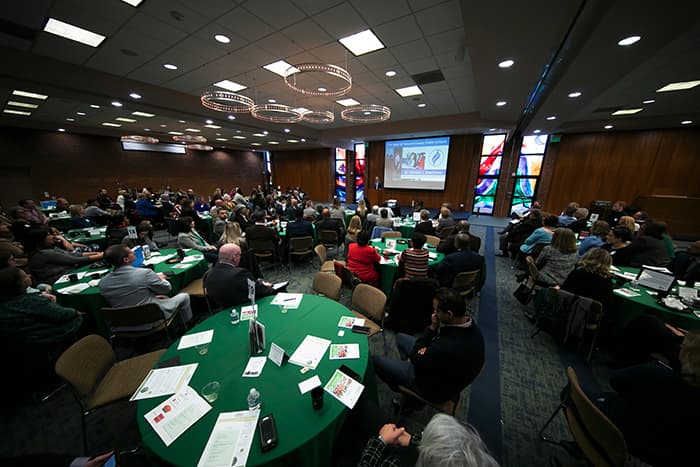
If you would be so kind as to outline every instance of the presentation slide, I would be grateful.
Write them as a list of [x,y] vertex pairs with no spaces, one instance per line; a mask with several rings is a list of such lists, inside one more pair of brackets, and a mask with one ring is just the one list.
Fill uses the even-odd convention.
[[431,138],[385,141],[385,155],[384,188],[400,188],[416,190],[422,189],[427,190],[443,190],[445,183],[450,137]]

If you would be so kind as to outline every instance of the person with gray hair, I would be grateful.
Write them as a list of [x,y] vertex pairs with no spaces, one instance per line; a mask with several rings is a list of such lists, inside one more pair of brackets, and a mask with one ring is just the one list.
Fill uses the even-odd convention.
[[379,217],[379,206],[377,205],[373,205],[371,211],[372,212],[367,215],[367,221],[370,222],[376,222]]
[[422,209],[420,212],[420,222],[416,223],[414,228],[414,232],[420,232],[425,235],[429,235],[436,236],[436,232],[431,220],[430,219],[430,214],[428,210]]
[[420,467],[436,466],[447,467],[499,467],[498,463],[490,454],[487,447],[474,427],[470,425],[463,425],[453,417],[439,412],[429,422],[421,436],[413,436],[402,427],[398,427],[393,424],[386,424],[380,430],[378,436],[369,438],[357,467],[389,466],[397,467],[401,465],[396,457],[381,458],[387,446],[398,447],[404,447],[417,444],[419,453],[415,466]]
[[465,233],[461,232],[455,236],[454,244],[457,251],[448,254],[436,269],[436,278],[442,286],[451,288],[455,278],[460,272],[475,271],[481,269],[483,261],[483,257],[470,249],[471,243],[470,236]]

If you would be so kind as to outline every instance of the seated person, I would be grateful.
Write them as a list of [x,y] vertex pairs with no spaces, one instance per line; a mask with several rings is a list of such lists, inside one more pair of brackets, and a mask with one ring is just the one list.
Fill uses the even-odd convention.
[[296,219],[292,221],[287,223],[286,232],[287,239],[291,238],[304,237],[308,236],[313,238],[314,234],[314,229],[312,223],[303,217],[303,211],[297,211],[297,215]]
[[433,301],[434,310],[431,319],[431,323],[420,338],[401,333],[396,338],[401,361],[378,355],[373,356],[373,362],[377,375],[392,388],[401,385],[409,388],[427,400],[436,403],[445,402],[462,390],[473,381],[482,369],[485,359],[484,339],[476,323],[467,315],[464,300],[456,291],[448,288],[441,288],[436,291]]
[[585,254],[589,249],[602,247],[602,245],[606,242],[606,238],[610,229],[609,224],[603,220],[598,220],[593,225],[589,236],[582,240],[579,246],[579,255],[581,256]]
[[123,213],[117,213],[109,219],[105,233],[107,244],[110,245],[118,244],[122,243],[123,238],[128,237],[128,229],[129,221]]
[[444,205],[440,210],[438,224],[436,228],[436,232],[438,236],[442,238],[448,235],[450,231],[449,229],[454,227],[456,223],[449,208]]
[[510,257],[515,257],[524,241],[537,229],[543,227],[543,219],[541,211],[533,208],[525,218],[515,224],[510,224],[499,237],[499,246],[501,250],[501,256]]
[[224,208],[217,209],[214,223],[213,227],[214,233],[215,238],[219,238],[224,232],[227,225],[229,221],[229,212]]
[[429,251],[423,248],[426,241],[425,235],[420,232],[414,232],[409,241],[409,248],[402,252],[399,259],[399,266],[402,267],[405,273],[405,277],[410,278],[426,278],[428,275]]
[[265,219],[265,211],[258,210],[253,215],[254,224],[247,227],[245,231],[247,240],[250,246],[257,242],[271,242],[276,249],[279,240],[279,236],[276,230],[266,226]]
[[101,209],[106,210],[110,208],[114,204],[106,189],[100,189],[96,198],[96,202]]
[[195,197],[194,208],[198,213],[209,212],[210,208],[209,204],[204,201],[202,195],[198,195]]
[[686,252],[678,252],[668,267],[674,274],[677,279],[689,282],[700,282],[700,240],[698,240],[688,246]]
[[578,260],[575,235],[569,228],[557,228],[553,233],[551,244],[544,247],[538,256],[535,263],[539,270],[536,282],[540,285],[551,286],[564,284],[563,283],[574,268]]
[[633,217],[625,215],[620,218],[617,225],[625,227],[629,230],[632,239],[636,234],[639,229],[639,225],[635,221]]
[[640,231],[638,237],[633,240],[630,245],[617,251],[614,260],[614,265],[629,266],[640,268],[644,265],[663,267],[667,266],[671,262],[663,240],[663,235],[666,230],[666,223],[655,221],[648,221]]
[[601,303],[604,311],[608,310],[613,296],[613,285],[610,267],[612,263],[612,259],[609,253],[602,249],[598,248],[594,248],[588,250],[584,256],[580,258],[575,268],[566,278],[561,287],[562,290],[581,296],[590,298]]
[[360,217],[361,221],[365,222],[367,219],[368,212],[367,205],[365,199],[361,199],[358,203],[358,206],[356,210],[356,214]]
[[303,218],[308,221],[314,222],[316,219],[317,212],[313,205],[313,203],[310,199],[305,202],[305,207],[302,212],[303,214]]
[[453,232],[449,235],[441,240],[437,247],[437,251],[445,254],[446,255],[457,251],[455,247],[455,237],[460,233],[465,233],[469,235],[470,239],[470,249],[478,254],[481,244],[481,238],[470,233],[470,225],[468,221],[464,220],[461,220],[455,224]]
[[194,249],[202,252],[208,262],[215,263],[218,255],[215,246],[211,245],[199,234],[195,228],[195,222],[188,216],[181,216],[178,221],[180,229],[180,233],[178,235],[178,244],[179,248],[188,249]]
[[470,249],[471,244],[468,233],[459,233],[455,238],[455,252],[448,254],[436,268],[436,277],[442,287],[452,287],[455,278],[459,273],[478,270],[482,267],[483,257]]
[[8,225],[4,223],[0,223],[0,253],[11,255],[15,261],[15,265],[24,268],[28,265],[28,257],[22,244],[16,241]]
[[136,206],[136,210],[139,215],[144,218],[157,222],[163,220],[163,214],[162,210],[155,205],[150,201],[145,193],[139,193],[137,197]]
[[[370,213],[367,214],[367,222],[374,222],[376,226],[376,222],[379,218],[379,206],[377,205],[373,205]],[[392,225],[393,227],[393,223],[392,221]]]
[[428,210],[422,209],[420,212],[420,221],[416,223],[414,228],[414,232],[420,232],[426,235],[430,235],[435,236],[437,235],[434,227],[430,218],[430,214]]
[[612,205],[610,214],[607,219],[609,226],[613,227],[618,225],[620,218],[626,214],[625,207],[626,209],[626,202],[622,201],[615,201]]
[[558,217],[558,226],[567,226],[577,220],[574,215],[579,206],[574,206],[570,204],[565,210],[562,215]]
[[238,223],[244,232],[249,226],[253,224],[250,218],[250,210],[247,205],[243,204],[239,204],[235,206],[234,211],[228,221],[233,221]]
[[[167,319],[174,313],[180,313],[183,322],[188,323],[192,317],[189,294],[180,293],[170,298],[166,294],[171,293],[172,287],[163,273],[156,273],[148,268],[136,268],[131,265],[136,259],[132,250],[124,245],[112,245],[106,251],[103,259],[115,269],[100,280],[99,285],[100,293],[112,307],[126,307],[151,303],[157,303]],[[131,330],[147,330],[153,328],[152,323],[127,329]]]
[[76,229],[94,227],[99,225],[91,219],[85,216],[85,210],[82,205],[74,204],[70,206],[71,221],[70,219],[71,227]]
[[100,208],[96,200],[90,199],[86,201],[85,216],[91,220],[94,223],[98,225],[106,225],[110,215],[108,212]]
[[57,239],[46,226],[38,226],[28,230],[24,245],[29,255],[29,267],[34,279],[38,282],[52,284],[63,275],[80,266],[102,259],[102,253],[91,253],[87,255],[72,251],[68,251],[57,245]]
[[123,238],[121,243],[131,248],[144,245],[148,246],[150,251],[153,252],[160,250],[153,238],[154,234],[154,230],[149,221],[143,221],[136,227],[137,239],[131,239],[128,235]]
[[320,219],[316,221],[316,231],[320,238],[322,231],[326,230],[335,231],[337,234],[338,240],[337,244],[340,245],[342,244],[344,239],[343,236],[344,235],[342,223],[337,219],[330,219],[330,211],[328,208],[324,208],[321,213]]
[[347,268],[355,274],[362,282],[380,288],[380,278],[378,268],[381,258],[374,248],[369,245],[370,233],[362,230],[357,236],[357,242],[348,244],[347,263]]
[[[631,236],[630,231],[625,227],[621,226],[617,226],[609,231],[606,237],[606,242],[601,248],[609,252],[613,258],[613,265],[617,265],[617,253],[621,251],[628,246],[631,240]],[[620,256],[620,260],[626,259],[624,251]]]
[[589,211],[585,208],[577,208],[574,214],[575,221],[566,226],[576,234],[580,233],[583,230],[587,230],[587,222]]
[[353,242],[357,242],[357,236],[360,231],[362,231],[362,226],[361,219],[359,215],[354,215],[350,220],[347,230],[345,241],[346,245]]
[[24,209],[27,220],[31,223],[43,225],[48,223],[48,217],[43,214],[36,205],[34,201],[30,199],[24,199],[19,201],[19,206]]
[[277,293],[270,283],[255,279],[249,270],[239,266],[241,255],[241,249],[238,245],[231,243],[222,245],[219,254],[219,261],[209,272],[206,277],[205,285],[208,297],[217,308],[222,308],[241,305],[250,302],[248,295],[248,278],[256,283],[256,299]]
[[341,206],[340,200],[336,197],[335,197],[331,206],[329,210],[331,219],[335,219],[342,223],[345,228],[345,214],[344,210]]
[[532,232],[530,236],[526,238],[520,247],[520,251],[526,255],[531,253],[536,244],[541,243],[549,244],[551,242],[554,231],[559,222],[559,218],[553,215],[549,215],[544,218],[544,225]]
[[389,217],[389,212],[388,208],[381,208],[379,212],[380,212],[380,217],[375,221],[375,225],[379,227],[383,227],[393,229],[393,219]]

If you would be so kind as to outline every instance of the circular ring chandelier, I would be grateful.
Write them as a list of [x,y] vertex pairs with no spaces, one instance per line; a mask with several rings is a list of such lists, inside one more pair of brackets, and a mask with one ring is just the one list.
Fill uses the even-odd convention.
[[211,151],[214,149],[212,146],[204,144],[187,144],[185,147],[190,150]]
[[251,113],[254,118],[265,121],[275,123],[296,123],[302,120],[304,116],[304,114],[298,110],[286,105],[278,104],[262,104],[258,105],[254,105],[251,110]]
[[122,136],[120,139],[123,142],[130,142],[145,143],[156,144],[160,141],[157,138],[149,136],[133,135]]
[[186,134],[184,135],[177,135],[173,136],[173,140],[178,142],[187,143],[206,143],[207,139],[203,136]]
[[[348,71],[338,66],[330,64],[314,63],[302,63],[290,66],[285,73],[284,79],[287,86],[299,93],[310,96],[318,96],[333,97],[345,95],[352,89],[352,78]],[[304,87],[297,83],[297,78],[305,75],[318,73],[340,79],[343,83],[335,89],[329,89],[325,87],[317,87],[313,89],[309,87]]]
[[335,118],[334,113],[330,111],[316,110],[312,110],[303,114],[303,121],[315,124],[328,124],[333,123]]
[[341,118],[346,121],[357,123],[371,123],[385,121],[389,119],[391,114],[390,108],[382,105],[368,104],[363,104],[344,108],[341,112]]
[[231,113],[246,113],[251,111],[251,109],[255,104],[253,99],[243,95],[230,92],[220,91],[208,91],[201,95],[201,102],[203,106],[216,111]]

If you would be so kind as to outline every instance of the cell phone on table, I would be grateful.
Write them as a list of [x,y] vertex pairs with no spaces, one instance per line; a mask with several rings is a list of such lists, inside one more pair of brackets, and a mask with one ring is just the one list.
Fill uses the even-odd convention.
[[364,334],[369,334],[370,330],[370,328],[365,326],[355,325],[353,325],[351,329],[353,331],[352,332]]
[[357,382],[361,382],[361,376],[353,370],[348,367],[348,366],[344,364],[339,367],[339,371],[340,371],[351,378],[357,381]]
[[262,451],[266,452],[278,445],[278,440],[274,416],[271,413],[262,417],[258,424],[258,428],[259,432]]

